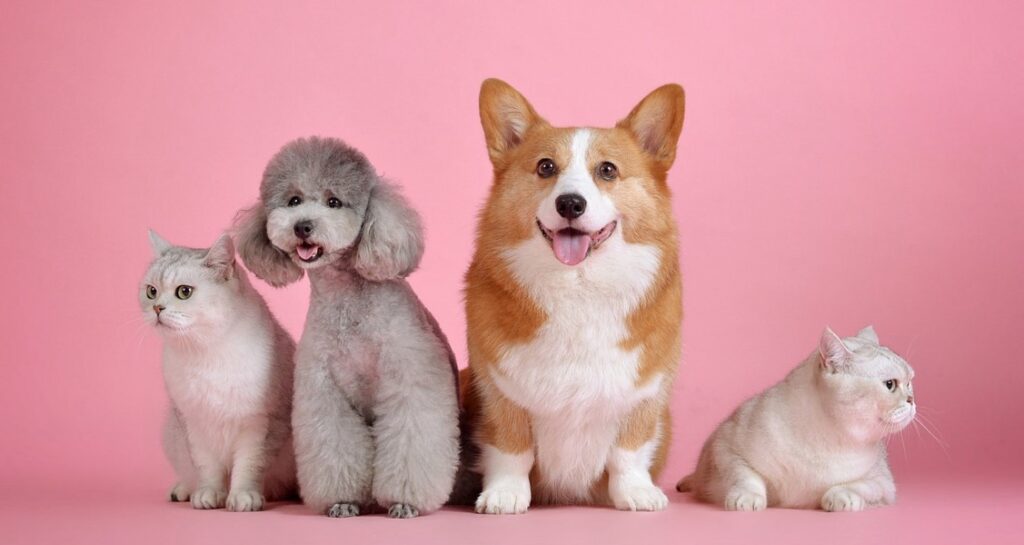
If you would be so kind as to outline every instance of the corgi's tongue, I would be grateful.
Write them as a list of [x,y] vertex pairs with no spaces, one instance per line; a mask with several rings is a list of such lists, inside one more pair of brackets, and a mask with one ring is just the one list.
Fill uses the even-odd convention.
[[552,244],[555,256],[561,263],[571,266],[577,265],[587,257],[590,248],[591,240],[591,236],[585,233],[571,229],[563,229],[554,233],[552,239]]
[[296,252],[300,258],[305,261],[309,260],[316,256],[319,250],[319,247],[315,245],[300,245],[296,247]]

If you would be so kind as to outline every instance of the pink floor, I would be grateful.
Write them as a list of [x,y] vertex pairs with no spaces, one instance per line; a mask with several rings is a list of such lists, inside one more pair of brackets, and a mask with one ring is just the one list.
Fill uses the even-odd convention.
[[659,513],[621,513],[610,509],[565,507],[532,509],[524,516],[492,517],[453,509],[412,520],[390,520],[380,515],[341,520],[317,516],[298,504],[273,504],[268,511],[253,514],[195,511],[185,505],[163,502],[161,489],[117,491],[100,487],[63,490],[58,487],[27,493],[6,493],[0,501],[0,544],[99,544],[172,543],[177,545],[212,543],[344,544],[407,543],[447,544],[466,543],[494,545],[548,543],[758,543],[887,544],[943,543],[973,545],[1024,542],[1024,496],[1020,481],[979,480],[964,478],[946,482],[928,481],[904,483],[898,505],[853,514],[833,514],[816,511],[771,510],[759,513],[729,513],[712,506],[696,504],[687,496],[672,492],[669,510]]

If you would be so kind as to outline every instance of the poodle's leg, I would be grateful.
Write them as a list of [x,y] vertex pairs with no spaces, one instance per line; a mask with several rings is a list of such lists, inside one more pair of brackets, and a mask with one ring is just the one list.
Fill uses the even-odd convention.
[[169,499],[173,502],[184,502],[188,501],[197,484],[197,473],[189,449],[187,434],[179,413],[172,405],[168,412],[163,431],[163,445],[165,453],[175,472],[177,480],[169,492]]
[[295,373],[295,391],[292,420],[298,482],[303,502],[316,511],[334,517],[358,516],[360,506],[369,503],[372,475],[373,442],[368,429],[363,419],[355,410],[336,385],[325,362],[299,357]]
[[389,509],[389,517],[408,518],[439,509],[450,495],[459,461],[459,437],[457,396],[454,377],[447,353],[432,336],[413,334],[382,347],[380,363],[383,377],[379,385],[373,429],[376,446],[374,465],[373,496],[377,503]]

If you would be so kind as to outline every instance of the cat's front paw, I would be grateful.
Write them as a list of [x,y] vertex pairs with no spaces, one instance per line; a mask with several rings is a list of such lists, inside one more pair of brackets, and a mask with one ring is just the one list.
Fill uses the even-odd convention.
[[528,482],[525,487],[521,486],[498,486],[485,489],[477,499],[475,509],[477,513],[486,514],[522,514],[526,512],[530,504],[531,498],[531,493]]
[[847,488],[843,487],[834,487],[826,492],[821,503],[823,509],[830,512],[845,511],[862,511],[865,507],[865,502],[862,496]]
[[244,490],[235,490],[231,491],[226,500],[226,506],[229,511],[242,512],[261,511],[265,502],[263,494],[256,490]]
[[735,488],[730,490],[725,499],[725,509],[731,511],[760,511],[765,509],[767,505],[766,497],[762,494],[739,488]]
[[388,517],[404,519],[417,517],[419,515],[419,511],[414,507],[408,504],[396,503],[389,507],[388,512]]
[[611,487],[609,492],[614,505],[618,510],[639,511],[657,511],[664,510],[668,504],[668,499],[662,490],[653,484],[645,483],[639,483],[631,485]]
[[185,502],[189,501],[191,494],[190,488],[182,482],[177,482],[172,488],[169,493],[169,500],[172,502]]
[[191,496],[191,504],[194,509],[218,509],[225,506],[226,493],[224,490],[210,487],[203,487],[196,490]]

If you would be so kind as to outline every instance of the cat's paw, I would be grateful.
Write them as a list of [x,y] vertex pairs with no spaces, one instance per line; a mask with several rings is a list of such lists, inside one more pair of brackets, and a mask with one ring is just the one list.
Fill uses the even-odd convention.
[[668,498],[661,489],[653,484],[644,483],[611,488],[610,495],[614,505],[618,510],[639,511],[657,511],[664,510],[668,504]]
[[189,501],[191,494],[189,487],[181,482],[177,482],[172,488],[169,493],[169,500],[172,502],[185,502]]
[[194,509],[218,509],[225,506],[226,493],[224,490],[210,487],[201,487],[194,492],[191,496],[191,504]]
[[262,510],[265,501],[263,495],[257,490],[251,490],[243,489],[241,490],[235,490],[231,491],[226,500],[226,506],[229,511],[242,512],[258,511]]
[[360,509],[358,505],[351,503],[336,503],[329,508],[327,512],[327,516],[333,518],[346,518],[358,516],[360,513]]
[[823,509],[830,512],[845,511],[863,511],[866,505],[863,497],[848,488],[842,487],[834,487],[826,492],[821,503]]
[[417,517],[419,515],[419,511],[414,507],[408,504],[399,503],[395,503],[388,508],[388,517],[404,519]]
[[765,509],[767,505],[766,497],[762,494],[749,491],[744,489],[735,488],[730,490],[725,499],[725,509],[731,511],[760,511]]
[[516,486],[500,486],[488,488],[481,493],[476,502],[475,509],[477,513],[486,514],[522,514],[526,512],[532,499],[528,483],[526,487]]

